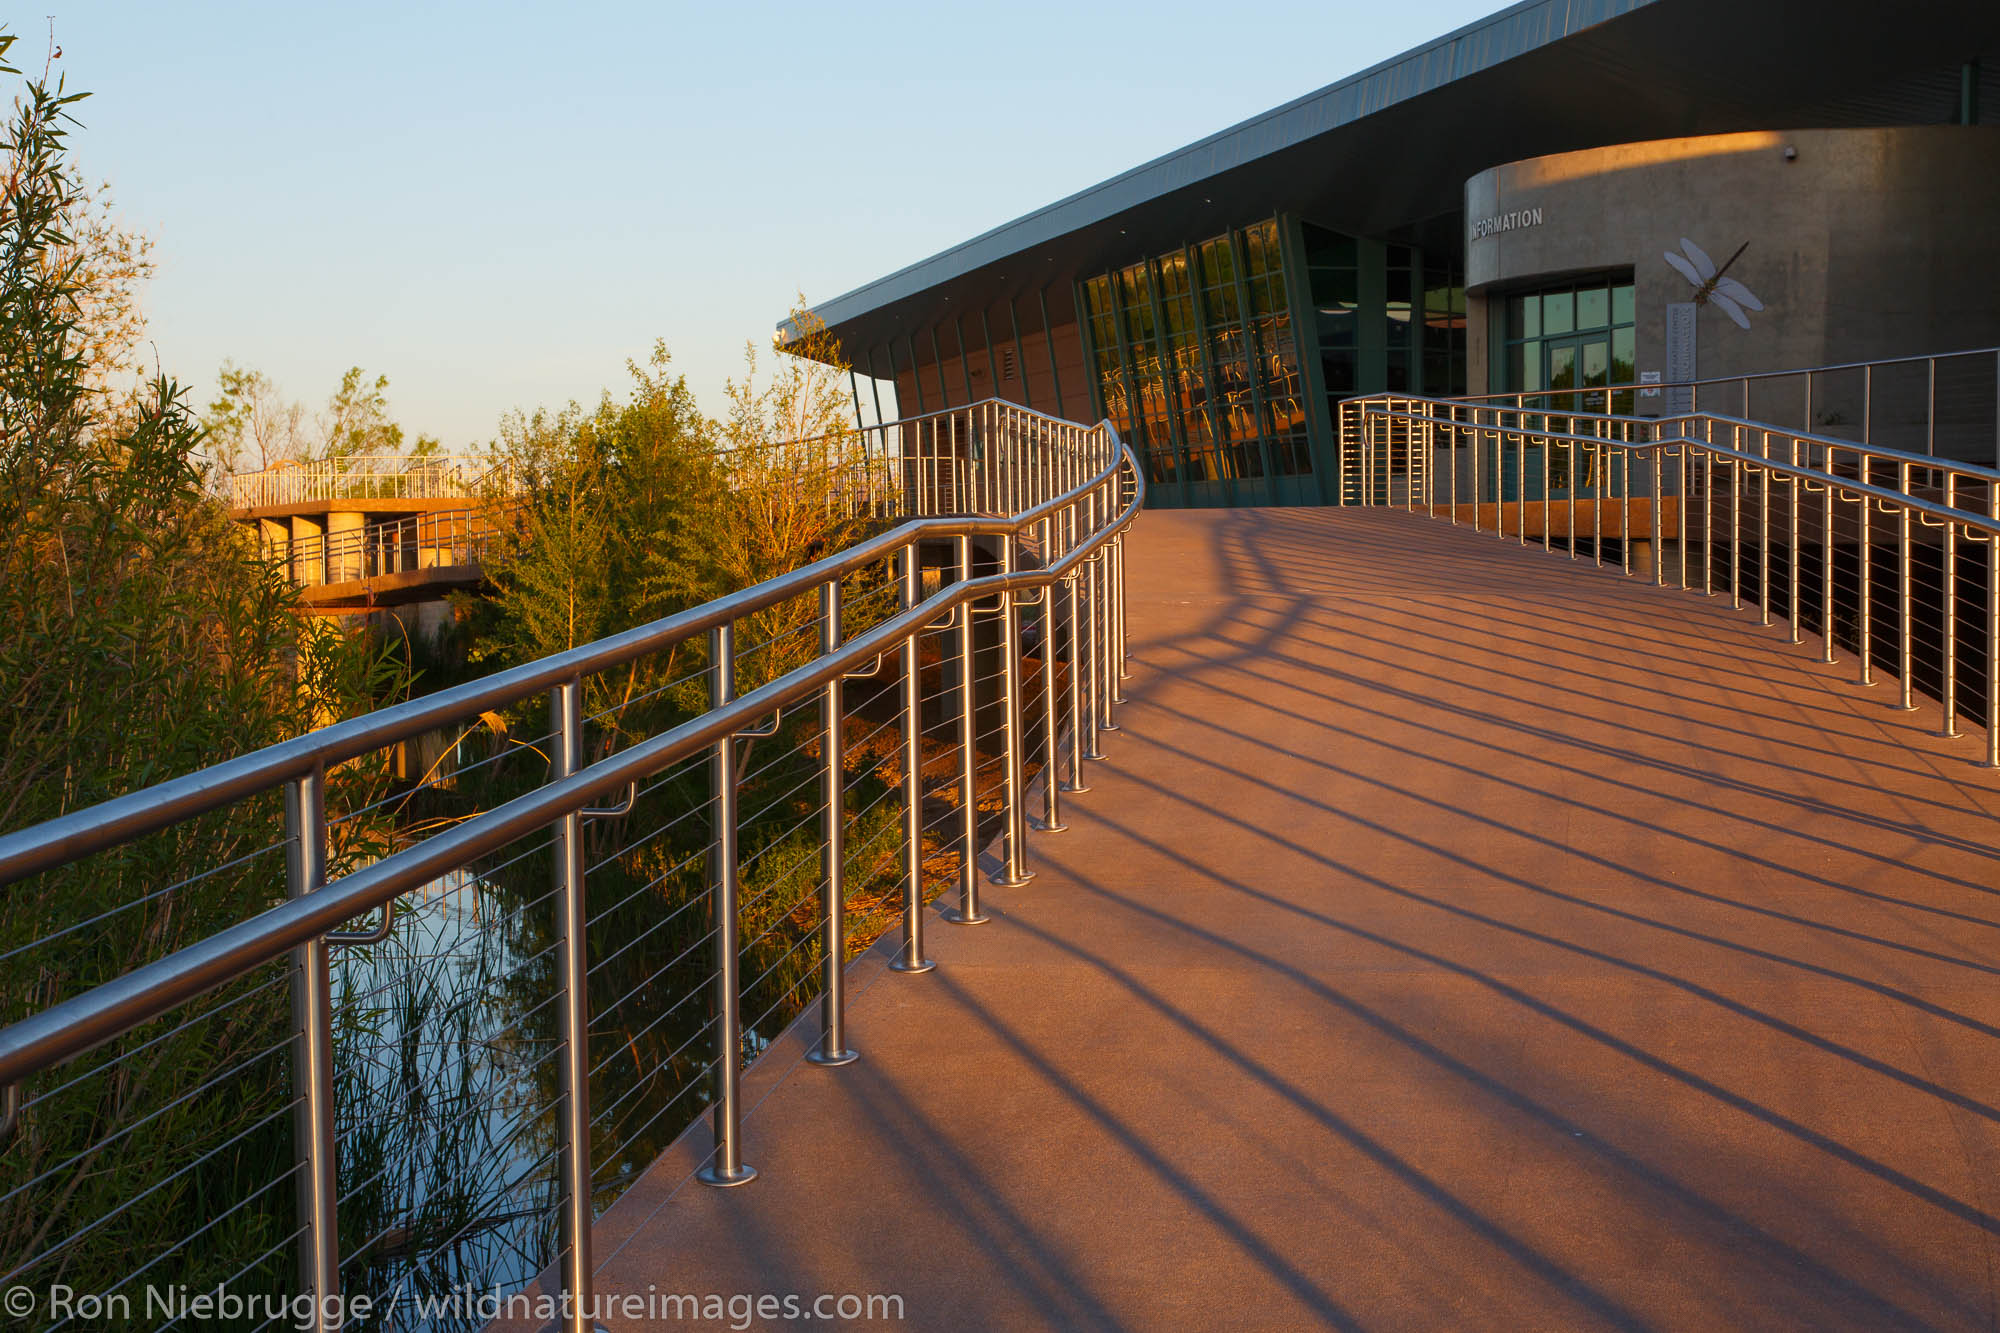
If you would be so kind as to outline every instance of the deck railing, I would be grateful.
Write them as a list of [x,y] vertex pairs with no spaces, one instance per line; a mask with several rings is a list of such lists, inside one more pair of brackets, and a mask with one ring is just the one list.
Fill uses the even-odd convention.
[[347,530],[288,537],[266,537],[259,542],[262,557],[284,567],[299,586],[314,587],[432,569],[479,567],[496,533],[493,516],[484,509],[461,509],[408,515]]
[[782,466],[800,473],[831,477],[826,493],[854,514],[924,516],[954,514],[1005,514],[1027,508],[1031,496],[1047,493],[1058,460],[1075,455],[1094,428],[1050,417],[1003,400],[987,400],[968,408],[954,408],[757,448],[765,466]]
[[1459,401],[1493,406],[1628,415],[1652,413],[1669,417],[1698,413],[1719,414],[1855,443],[1881,445],[1906,453],[2000,466],[2000,346],[1662,383],[1605,385],[1473,395]]
[[2000,763],[2000,470],[1711,413],[1650,417],[1553,410],[1537,405],[1383,395],[1341,403],[1342,438],[1351,443],[1342,488],[1350,503],[1398,506],[1582,560],[1706,595],[1729,594],[1733,607],[1754,606],[1767,626],[1782,617],[1794,644],[1812,631],[1828,664],[1842,647],[1855,654],[1859,682],[1873,685],[1878,668],[1891,672],[1902,709],[1923,692],[1942,706],[1942,735],[1957,736],[1964,715],[1985,729],[1985,765]]
[[[1060,831],[1060,791],[1079,791],[1119,700],[1124,658],[1123,536],[1143,503],[1144,477],[1108,423],[1086,428],[997,403],[875,429],[850,496],[922,515],[796,571],[601,641],[366,715],[0,838],[0,882],[16,892],[43,875],[96,876],[120,893],[86,920],[57,922],[0,965],[39,979],[33,1011],[0,1031],[0,1208],[47,1208],[29,1247],[0,1256],[0,1286],[46,1284],[115,1248],[122,1294],[142,1283],[271,1284],[303,1304],[245,1325],[337,1327],[348,1296],[434,1294],[450,1278],[521,1287],[548,1263],[562,1275],[561,1327],[591,1328],[592,1219],[706,1103],[714,1135],[700,1178],[724,1187],[752,1179],[742,1145],[742,1069],[815,996],[821,1012],[810,1058],[834,1066],[854,1058],[844,1024],[845,930],[854,891],[876,893],[901,932],[893,968],[924,972],[924,903],[941,885],[956,887],[951,921],[979,924],[983,847],[1003,884],[1027,878],[1028,827]],[[163,913],[248,876],[271,904],[81,993],[68,992],[36,954],[129,913]],[[159,1145],[158,1163],[94,1215],[77,1215],[60,1185],[146,1135],[164,1112],[146,1093],[146,1054],[193,1036],[214,1062],[171,1105],[218,1107],[213,1140]],[[348,832],[384,807],[332,808],[327,793],[340,774],[443,735],[441,758],[393,794],[460,794],[483,773],[500,797],[403,830],[394,845],[356,852]],[[283,836],[166,884],[127,875],[141,846],[198,847],[217,819],[252,822],[281,800]],[[228,1192],[185,1208],[186,1230],[135,1238],[123,1227],[139,1200],[211,1187],[218,1162],[236,1163]],[[478,945],[478,964],[446,967],[450,1004],[402,1016],[393,1002],[432,961]],[[632,682],[641,663],[668,677],[650,695],[707,691],[666,725],[644,729]],[[243,1059],[245,1015],[289,992],[293,1026]],[[256,1125],[234,1122],[235,1094],[256,1078],[288,1079],[289,1095]],[[503,713],[546,699],[546,722],[507,734]],[[354,1119],[354,1101],[385,1096],[387,1126]],[[475,904],[453,916],[430,908],[457,893]],[[42,1156],[8,1175],[8,1154],[40,1147]],[[276,1136],[282,1162],[244,1153]],[[505,732],[483,758],[466,745]],[[241,1265],[217,1274],[218,1249]]]
[[476,455],[358,455],[341,458],[283,462],[262,470],[226,476],[224,498],[231,508],[245,510],[334,501],[475,499],[511,488],[505,464],[491,457]]

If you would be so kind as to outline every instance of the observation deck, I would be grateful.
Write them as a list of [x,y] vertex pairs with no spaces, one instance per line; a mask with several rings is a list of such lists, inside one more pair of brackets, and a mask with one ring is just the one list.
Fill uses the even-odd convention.
[[596,1223],[599,1300],[656,1292],[897,1293],[916,1328],[1975,1327],[1995,1319],[1993,1179],[2000,1164],[1999,793],[1977,735],[1940,741],[1936,706],[1895,712],[1889,682],[1870,689],[1730,607],[1400,511],[1353,509],[1150,512],[1127,540],[1131,675],[1105,762],[1066,807],[1067,833],[1036,836],[1033,882],[986,894],[990,925],[930,930],[931,975],[889,974],[887,943],[851,967],[848,1034],[861,1059],[835,1071],[800,1061],[818,1037],[810,1014],[746,1073],[743,1153],[762,1173],[747,1189],[706,1190],[689,1178],[711,1147],[699,1125]]
[[[36,1217],[0,1254],[0,1287],[29,1291],[84,1270],[127,1292],[150,1273],[190,1274],[188,1286],[312,1296],[316,1333],[343,1327],[341,1301],[406,1302],[382,1326],[425,1331],[484,1323],[414,1303],[449,1292],[559,1293],[565,1333],[683,1325],[661,1295],[750,1297],[737,1326],[788,1326],[786,1298],[888,1298],[909,1327],[1979,1327],[1995,1322],[2000,1012],[2000,470],[1707,411],[1647,419],[1560,405],[1376,396],[1342,404],[1346,508],[1146,513],[1147,469],[1116,433],[992,401],[785,449],[742,477],[815,469],[829,498],[878,530],[813,562],[696,607],[0,835],[0,885],[19,895],[10,976],[69,978],[115,937],[140,961],[45,995],[17,984],[0,1045],[0,1219]],[[379,787],[342,781],[413,742],[438,760]],[[147,950],[160,922],[190,902],[216,903],[198,934]],[[85,1170],[132,1186],[76,1195]]]

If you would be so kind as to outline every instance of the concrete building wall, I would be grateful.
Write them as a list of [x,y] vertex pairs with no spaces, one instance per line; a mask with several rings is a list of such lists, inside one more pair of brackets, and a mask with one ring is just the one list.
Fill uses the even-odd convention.
[[[1879,129],[1758,132],[1645,142],[1530,159],[1488,169],[1466,183],[1470,387],[1476,393],[1489,387],[1490,298],[1572,274],[1630,268],[1635,278],[1638,371],[1664,371],[1666,305],[1690,299],[1691,286],[1662,259],[1689,237],[1721,264],[1745,241],[1749,245],[1730,271],[1766,303],[1746,332],[1710,306],[1697,312],[1698,375],[1710,377],[2000,344],[2000,128],[1929,126]],[[1479,236],[1484,218],[1516,223]]]

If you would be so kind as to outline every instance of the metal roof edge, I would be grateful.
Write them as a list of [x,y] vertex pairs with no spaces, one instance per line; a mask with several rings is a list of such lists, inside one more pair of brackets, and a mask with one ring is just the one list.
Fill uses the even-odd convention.
[[[1098,222],[1152,199],[1314,138],[1382,110],[1649,5],[1660,0],[1523,0],[1373,66],[1110,177],[813,307],[812,314],[832,326],[956,277],[993,261]],[[781,335],[789,330],[788,319],[778,324]]]

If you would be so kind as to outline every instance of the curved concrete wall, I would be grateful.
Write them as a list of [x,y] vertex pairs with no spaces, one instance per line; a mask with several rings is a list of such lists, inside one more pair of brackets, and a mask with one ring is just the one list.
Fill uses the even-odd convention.
[[1698,375],[1706,377],[2000,344],[2000,128],[1930,126],[1880,129],[1745,133],[1637,143],[1530,159],[1488,169],[1466,185],[1469,370],[1474,392],[1488,387],[1489,297],[1571,274],[1629,267],[1635,275],[1637,367],[1665,371],[1665,306],[1690,299],[1690,285],[1664,262],[1663,254],[1690,237],[1721,264],[1746,240],[1749,246],[1730,270],[1767,304],[1745,332],[1709,306],[1698,311]]

